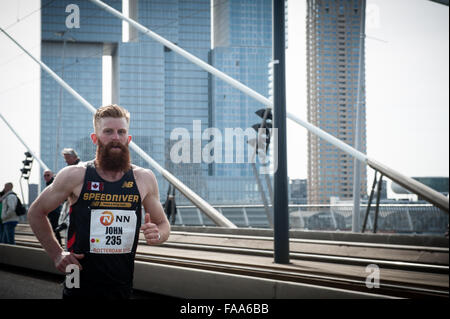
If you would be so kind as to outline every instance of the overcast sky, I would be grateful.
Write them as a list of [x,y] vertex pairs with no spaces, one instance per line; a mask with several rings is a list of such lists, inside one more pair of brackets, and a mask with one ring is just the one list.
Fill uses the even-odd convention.
[[[449,39],[449,24],[448,7],[425,0],[369,0],[367,18],[366,67],[367,102],[367,150],[369,156],[409,176],[449,176],[449,170]],[[0,33],[0,111],[34,151],[39,152],[39,104],[40,98],[39,67],[7,38]],[[290,112],[306,120],[305,0],[289,0],[289,47],[286,53],[287,73],[287,107]],[[2,1],[0,5],[0,26],[4,28],[10,26],[7,31],[25,47],[39,57],[40,33],[40,1],[32,0]],[[0,161],[0,184],[10,181],[17,185],[25,149],[7,127],[0,121],[1,150]],[[306,130],[288,120],[288,169],[290,178],[307,178],[307,164]],[[38,170],[34,169],[30,182],[38,183]],[[373,175],[369,169],[369,178]]]

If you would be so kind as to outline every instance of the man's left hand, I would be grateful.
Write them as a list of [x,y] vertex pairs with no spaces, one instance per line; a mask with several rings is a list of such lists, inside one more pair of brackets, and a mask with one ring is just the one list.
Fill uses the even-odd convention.
[[161,243],[161,235],[158,228],[156,224],[152,223],[151,222],[149,213],[145,213],[145,219],[144,224],[140,227],[143,232],[145,238],[148,245],[157,245]]

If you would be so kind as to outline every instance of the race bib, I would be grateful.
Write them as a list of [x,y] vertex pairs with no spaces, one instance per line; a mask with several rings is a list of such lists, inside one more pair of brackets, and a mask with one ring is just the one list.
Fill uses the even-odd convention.
[[90,252],[98,254],[116,254],[129,253],[132,251],[135,235],[137,218],[135,212],[130,210],[114,210],[96,209],[91,211],[90,244]]

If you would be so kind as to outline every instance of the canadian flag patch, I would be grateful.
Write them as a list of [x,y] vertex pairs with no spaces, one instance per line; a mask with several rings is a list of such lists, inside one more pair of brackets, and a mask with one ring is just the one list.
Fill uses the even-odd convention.
[[103,191],[103,182],[94,182],[88,181],[88,182],[87,186],[88,190],[93,191]]

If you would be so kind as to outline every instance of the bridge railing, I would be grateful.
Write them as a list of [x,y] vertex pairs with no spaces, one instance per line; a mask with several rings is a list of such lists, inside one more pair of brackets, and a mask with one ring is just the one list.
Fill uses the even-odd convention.
[[[447,213],[431,204],[423,203],[406,204],[402,203],[379,204],[377,232],[382,233],[422,234],[427,235],[443,235],[448,231],[449,217]],[[289,204],[290,228],[298,230],[331,231],[351,231],[352,225],[353,204],[319,205],[309,205]],[[248,228],[270,228],[263,205],[213,205],[214,208],[239,227]],[[214,223],[195,206],[180,206],[177,209],[175,225],[186,226],[214,226]],[[374,225],[375,207],[371,207],[365,232],[372,232]],[[367,204],[362,203],[360,211],[362,220],[366,212]]]

